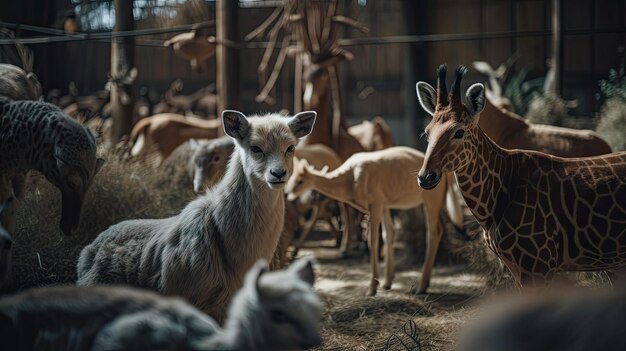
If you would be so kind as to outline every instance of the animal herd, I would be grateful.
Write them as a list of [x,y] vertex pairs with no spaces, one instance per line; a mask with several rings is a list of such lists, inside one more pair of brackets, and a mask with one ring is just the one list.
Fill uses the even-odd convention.
[[[483,230],[484,240],[522,288],[544,286],[560,271],[598,271],[626,266],[626,152],[612,153],[608,144],[593,132],[529,124],[517,115],[490,102],[481,83],[472,84],[463,95],[460,84],[468,69],[457,67],[451,90],[447,90],[445,64],[438,68],[436,89],[424,81],[416,84],[417,98],[432,120],[424,130],[428,143],[425,153],[405,146],[393,146],[391,132],[382,117],[348,128],[348,147],[338,151],[316,142],[316,113],[246,115],[234,110],[223,110],[219,119],[203,119],[162,112],[142,119],[134,126],[128,145],[132,157],[156,153],[156,167],[181,169],[197,197],[171,218],[127,220],[110,226],[82,250],[76,264],[77,286],[42,287],[0,298],[0,334],[3,344],[14,350],[62,349],[123,350],[169,349],[182,350],[228,349],[251,350],[305,349],[321,344],[320,327],[323,305],[314,290],[314,259],[306,257],[290,261],[285,252],[297,235],[296,250],[320,219],[336,231],[344,255],[364,222],[372,274],[365,295],[376,295],[379,284],[379,248],[384,240],[385,278],[381,288],[391,289],[395,274],[394,250],[395,228],[391,210],[424,207],[427,235],[426,256],[420,285],[410,293],[427,293],[438,247],[444,232],[443,209],[455,227],[464,229],[463,201]],[[18,71],[0,79],[0,284],[9,285],[12,237],[16,229],[16,212],[25,195],[29,171],[40,171],[62,194],[62,211],[59,229],[68,236],[77,230],[85,196],[106,161],[98,156],[93,131],[50,103],[40,101],[33,79]],[[489,331],[505,328],[497,323]]]

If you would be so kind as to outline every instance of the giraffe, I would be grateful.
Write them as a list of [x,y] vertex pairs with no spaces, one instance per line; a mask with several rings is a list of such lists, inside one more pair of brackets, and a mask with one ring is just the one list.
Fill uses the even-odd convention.
[[593,271],[610,269],[626,265],[626,152],[591,157],[566,159],[534,151],[503,149],[488,137],[477,123],[485,104],[485,88],[479,83],[469,86],[465,96],[465,103],[461,102],[460,83],[467,70],[463,65],[459,67],[449,96],[445,85],[446,65],[441,65],[438,70],[437,91],[426,82],[418,82],[416,88],[420,104],[433,118],[425,130],[429,142],[424,163],[417,176],[417,183],[426,190],[434,188],[445,173],[454,172],[466,203],[482,227],[484,236],[490,248],[509,269],[519,286],[535,286],[548,282],[557,271]]

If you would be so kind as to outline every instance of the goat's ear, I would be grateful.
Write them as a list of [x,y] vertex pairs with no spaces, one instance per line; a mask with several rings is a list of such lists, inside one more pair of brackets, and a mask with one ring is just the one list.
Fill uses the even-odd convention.
[[241,141],[248,135],[249,129],[249,123],[245,115],[239,111],[231,110],[224,110],[222,113],[222,122],[225,134],[233,138]]
[[484,85],[480,83],[476,83],[469,87],[466,93],[466,98],[465,96],[466,104],[466,108],[470,116],[474,117],[481,112],[482,112],[485,106],[485,89]]
[[434,88],[429,84],[425,82],[421,81],[416,84],[416,90],[418,99],[422,108],[429,114],[433,116],[436,108],[436,92]]
[[98,158],[96,161],[96,165],[94,173],[94,175],[98,173],[101,169],[103,165],[104,165],[106,161],[102,158]]
[[190,139],[189,142],[190,147],[192,151],[193,151],[197,150],[200,146],[199,142],[195,139]]
[[300,279],[309,284],[313,286],[315,278],[314,270],[313,269],[313,265],[314,259],[310,256],[306,256],[296,261],[289,266],[288,270],[294,274]]
[[291,130],[297,138],[301,138],[311,133],[314,125],[317,113],[314,111],[304,111],[306,112],[301,112],[292,117],[288,124]]
[[254,284],[254,289],[256,290],[257,294],[261,294],[262,290],[260,286],[260,279],[263,274],[269,271],[269,266],[266,260],[260,258],[255,264],[249,271],[246,276],[247,280],[250,284]]

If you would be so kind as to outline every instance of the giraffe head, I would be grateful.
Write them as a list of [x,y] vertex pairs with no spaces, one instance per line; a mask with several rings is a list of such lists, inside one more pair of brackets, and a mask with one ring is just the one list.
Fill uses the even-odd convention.
[[437,90],[427,83],[419,81],[416,85],[417,95],[421,105],[426,111],[433,116],[432,120],[425,129],[425,133],[428,139],[428,144],[424,162],[417,178],[418,184],[426,190],[434,188],[439,182],[443,173],[453,172],[465,166],[470,162],[472,153],[472,136],[476,133],[479,115],[485,104],[485,87],[479,83],[470,86],[465,95],[465,102],[461,102],[461,81],[468,69],[462,65],[457,68],[450,95],[447,91],[445,79],[447,70],[445,65],[441,65],[437,70],[438,79]]

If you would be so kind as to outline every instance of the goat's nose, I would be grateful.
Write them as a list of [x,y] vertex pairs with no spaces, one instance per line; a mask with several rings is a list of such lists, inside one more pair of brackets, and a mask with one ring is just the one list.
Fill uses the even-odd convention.
[[417,177],[418,183],[421,187],[425,189],[429,189],[433,188],[436,184],[438,177],[438,176],[437,172],[431,171],[426,171],[417,175],[419,176]]
[[272,169],[271,171],[270,169],[270,174],[279,179],[280,179],[285,176],[287,172],[285,169],[281,169],[277,170]]

